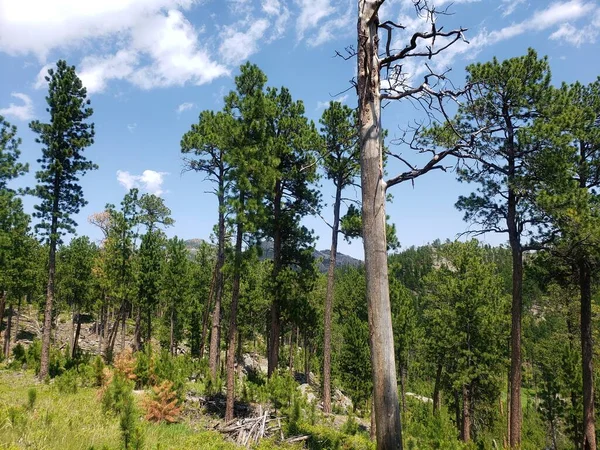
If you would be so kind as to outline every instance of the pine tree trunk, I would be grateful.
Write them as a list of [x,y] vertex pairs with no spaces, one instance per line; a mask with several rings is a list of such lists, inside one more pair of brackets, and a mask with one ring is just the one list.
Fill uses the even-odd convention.
[[582,446],[583,450],[596,450],[594,402],[593,359],[592,316],[591,273],[590,268],[586,261],[582,260],[579,264],[581,307],[581,336],[582,358],[583,394],[583,442]]
[[9,357],[10,355],[11,332],[12,330],[13,307],[12,302],[9,306],[7,321],[7,325],[4,334],[4,344],[3,349],[5,357]]
[[521,366],[522,362],[521,349],[522,296],[523,292],[523,260],[522,252],[517,230],[516,217],[516,204],[510,200],[515,196],[511,191],[509,195],[508,219],[509,239],[511,247],[513,271],[512,277],[511,338],[511,353],[510,386],[509,442],[511,448],[516,449],[520,448],[521,440],[522,412],[521,405]]
[[304,365],[305,383],[309,384],[310,380],[309,363],[309,355],[308,350],[307,333],[306,329],[305,327],[303,335],[304,351]]
[[369,322],[377,440],[377,448],[381,450],[402,449],[402,439],[395,357],[389,290],[387,258],[385,201],[386,197],[383,175],[382,142],[381,138],[380,71],[378,53],[378,27],[379,23],[378,9],[382,2],[373,0],[359,0],[358,37],[358,71],[357,81],[359,105],[359,130],[362,197],[362,222]]
[[291,330],[290,331],[290,338],[289,359],[289,369],[290,375],[292,375],[293,377],[294,371],[294,357],[295,353],[294,334],[295,325],[293,325]]
[[145,344],[147,345],[151,345],[152,331],[152,307],[148,304],[147,311],[147,329],[146,340]]
[[435,382],[434,386],[433,399],[433,411],[434,415],[438,415],[440,413],[441,401],[440,387],[441,383],[441,377],[443,368],[442,363],[438,362],[437,366]]
[[331,413],[331,346],[332,324],[332,318],[334,294],[334,280],[337,252],[340,215],[341,193],[341,181],[336,182],[336,191],[334,207],[334,220],[332,226],[332,240],[330,252],[330,260],[328,270],[327,286],[324,315],[324,346],[323,350],[324,354],[323,371],[323,413]]
[[[237,225],[236,241],[235,248],[235,263],[232,287],[231,311],[230,318],[227,357],[227,390],[226,405],[225,420],[230,422],[234,417],[235,385],[235,359],[237,328],[237,313],[240,291],[241,266],[242,260],[243,226],[241,220]],[[243,195],[240,201],[243,206]]]
[[75,308],[73,308],[72,315],[71,329],[69,343],[69,354],[72,355],[74,354],[74,337],[75,331],[76,317],[76,313]]
[[8,295],[7,291],[3,291],[1,295],[0,296],[0,330],[2,330],[3,324],[4,314],[5,312],[7,295]]
[[465,442],[469,442],[471,438],[471,416],[470,409],[471,405],[470,398],[470,389],[468,385],[463,385],[462,390],[462,402],[463,400],[462,409],[462,426],[461,439]]
[[283,188],[281,180],[277,180],[275,185],[274,208],[274,215],[273,219],[274,223],[273,254],[273,281],[276,287],[271,308],[271,316],[270,339],[268,365],[268,377],[270,378],[277,369],[279,361],[279,351],[281,331],[281,318],[280,293],[278,277],[282,266],[281,256],[282,246],[281,213],[281,205],[283,194]]
[[376,430],[375,409],[374,400],[372,396],[371,400],[371,404],[370,425],[370,438],[372,441],[376,440]]
[[461,406],[460,397],[459,391],[455,389],[454,392],[454,400],[455,418],[456,426],[459,434],[463,433],[462,432],[461,410]]
[[214,308],[212,316],[211,331],[211,338],[209,350],[209,369],[212,379],[216,379],[219,365],[221,326],[221,309],[224,286],[224,277],[222,271],[225,261],[225,196],[224,178],[219,176],[218,208],[219,206],[218,225],[218,251],[214,277]]
[[175,310],[174,305],[171,309],[170,320],[170,344],[169,346],[172,357],[175,353],[174,348],[175,350],[175,338],[174,334],[175,328]]
[[135,325],[134,334],[134,350],[139,352],[142,348],[142,332],[141,327],[142,319],[141,306],[137,306],[136,309]]
[[17,311],[15,326],[15,329],[13,341],[15,343],[17,343],[20,324],[21,308],[22,300],[20,296],[18,300]]
[[206,305],[203,312],[202,319],[202,328],[200,341],[199,352],[199,357],[203,359],[205,350],[208,330],[208,320],[210,315],[210,311],[212,307],[212,300],[214,289],[216,273],[216,265],[211,279],[211,285],[208,296],[206,300]]
[[74,337],[73,342],[71,357],[75,358],[77,353],[78,347],[78,343],[80,335],[81,327],[81,312],[77,310],[76,319],[76,328]]
[[58,206],[60,181],[56,175],[54,183],[52,217],[50,232],[49,258],[48,263],[48,277],[46,295],[46,302],[44,316],[44,322],[42,336],[42,342],[40,362],[40,369],[38,377],[42,381],[48,376],[49,368],[49,361],[50,345],[52,326],[52,318],[55,288],[56,256],[58,218]]

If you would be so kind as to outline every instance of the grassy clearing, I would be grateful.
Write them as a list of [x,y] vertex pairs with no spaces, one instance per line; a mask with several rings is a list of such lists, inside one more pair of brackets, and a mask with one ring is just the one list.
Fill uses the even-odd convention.
[[[119,424],[119,418],[109,415],[103,414],[97,395],[97,390],[93,388],[79,388],[75,394],[59,393],[55,386],[37,382],[32,373],[0,370],[0,449],[58,449],[63,450],[116,449],[121,448]],[[140,420],[143,425],[146,449],[233,449],[237,447],[225,441],[219,433],[210,431],[194,431],[188,424],[162,425],[150,424]],[[32,408],[28,407],[31,388],[36,390],[35,401]]]

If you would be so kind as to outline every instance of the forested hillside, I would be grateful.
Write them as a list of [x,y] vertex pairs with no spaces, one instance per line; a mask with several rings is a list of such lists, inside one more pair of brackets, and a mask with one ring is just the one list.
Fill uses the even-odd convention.
[[[87,219],[103,236],[97,241],[79,233],[75,217],[86,204],[81,179],[96,168],[93,143],[103,130],[95,129],[93,104],[74,66],[61,59],[47,71],[47,114],[29,124],[39,147],[38,161],[21,159],[19,130],[0,115],[0,328],[2,335],[0,374],[0,448],[201,448],[422,449],[597,449],[595,410],[598,406],[598,329],[600,242],[600,79],[588,84],[553,81],[548,60],[532,49],[518,57],[470,64],[459,89],[429,67],[423,83],[410,87],[401,72],[406,58],[432,58],[464,38],[465,29],[438,29],[436,8],[417,0],[417,13],[425,15],[430,31],[415,34],[396,51],[391,36],[403,26],[377,17],[383,0],[359,0],[358,46],[346,49],[345,59],[357,58],[357,111],[338,101],[329,101],[317,123],[309,119],[304,103],[289,88],[272,86],[266,72],[250,61],[241,65],[219,108],[203,110],[177,143],[186,176],[208,179],[213,190],[200,194],[215,200],[213,234],[187,240],[167,236],[178,233],[167,198],[131,187],[118,204],[108,204]],[[406,247],[384,210],[396,186],[423,176],[455,177],[469,189],[454,205],[464,214],[465,232],[453,239]],[[426,110],[429,119],[394,139],[381,126],[381,103],[409,98]],[[306,224],[309,218],[324,221],[331,249],[316,250],[317,234]],[[340,238],[364,244],[364,261],[337,252]],[[489,245],[476,238],[494,233],[504,237],[506,245]],[[32,165],[39,164],[32,186],[19,184]],[[23,197],[35,198],[35,210],[27,213]],[[351,187],[360,188],[360,199],[346,197]],[[332,198],[323,197],[323,185],[331,187]]]

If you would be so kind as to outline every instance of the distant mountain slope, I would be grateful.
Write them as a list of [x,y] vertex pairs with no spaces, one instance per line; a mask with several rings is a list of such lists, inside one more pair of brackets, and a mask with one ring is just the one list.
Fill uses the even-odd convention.
[[[313,255],[316,260],[319,260],[319,270],[324,273],[328,271],[330,251],[328,250],[315,250]],[[360,260],[338,252],[336,260],[336,267],[340,267],[348,265],[353,266],[358,266],[364,263]],[[261,244],[262,250],[262,259],[269,259],[273,258],[273,245],[271,241],[266,241]],[[192,255],[196,253],[201,244],[206,241],[202,239],[190,239],[185,241],[186,246]]]

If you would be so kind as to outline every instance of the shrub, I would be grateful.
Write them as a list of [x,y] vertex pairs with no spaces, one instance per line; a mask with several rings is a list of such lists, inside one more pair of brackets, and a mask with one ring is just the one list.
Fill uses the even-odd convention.
[[36,402],[37,396],[37,391],[35,388],[31,388],[28,390],[28,394],[27,409],[29,410],[33,410]]
[[128,392],[123,398],[122,409],[120,415],[120,425],[122,445],[125,450],[138,450],[143,448],[143,436],[141,428],[137,422],[136,418],[137,414],[135,407],[132,393]]
[[135,367],[136,362],[131,349],[127,348],[117,355],[115,359],[114,364],[115,370],[124,375],[126,379],[131,380],[136,380]]
[[73,369],[72,369],[65,372],[61,375],[57,377],[55,383],[57,388],[60,393],[67,394],[73,394],[77,393],[78,385],[78,377],[77,372]]
[[134,370],[134,373],[136,377],[136,387],[139,388],[150,386],[154,381],[154,365],[151,346],[146,345],[142,351],[136,353],[136,358]]
[[103,391],[101,400],[102,404],[102,408],[105,413],[111,411],[117,414],[121,414],[123,411],[128,401],[129,397],[132,397],[132,393],[133,385],[131,381],[127,379],[123,373],[119,372],[115,372]]
[[100,387],[105,383],[105,377],[106,375],[104,371],[105,366],[102,357],[98,355],[95,359],[93,364],[94,376],[95,386]]
[[178,405],[178,399],[176,394],[173,390],[173,384],[169,381],[163,381],[160,385],[153,388],[153,397],[145,399],[144,404],[146,411],[145,419],[151,422],[158,423],[163,422],[172,423],[176,422],[181,411],[181,409]]

